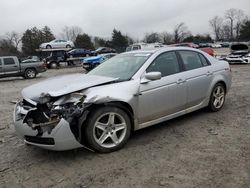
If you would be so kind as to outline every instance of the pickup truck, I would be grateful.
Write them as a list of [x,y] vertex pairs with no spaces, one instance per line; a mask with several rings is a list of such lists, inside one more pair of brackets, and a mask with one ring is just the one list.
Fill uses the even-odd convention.
[[47,70],[46,65],[44,62],[31,60],[29,61],[20,62],[18,58],[15,56],[1,56],[0,59],[0,78],[6,77],[17,76],[21,76],[27,79],[35,78],[38,73],[44,72]]

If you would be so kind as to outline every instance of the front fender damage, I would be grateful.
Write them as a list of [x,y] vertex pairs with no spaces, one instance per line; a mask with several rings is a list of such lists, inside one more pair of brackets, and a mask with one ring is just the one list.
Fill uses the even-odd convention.
[[15,117],[15,121],[22,121],[22,123],[26,128],[29,127],[32,131],[32,135],[39,137],[43,137],[48,136],[54,137],[55,131],[58,126],[64,122],[66,122],[75,138],[80,144],[85,145],[83,135],[83,126],[85,122],[90,111],[90,108],[93,104],[106,103],[113,99],[106,97],[95,96],[85,101],[85,97],[81,93],[81,97],[64,96],[54,101],[43,104],[38,103],[36,106],[31,104],[24,100],[18,103],[16,110]]
[[77,93],[77,92],[65,95],[64,96],[52,97],[47,93],[43,93],[40,97],[38,102],[34,104],[29,101],[24,99],[19,105],[21,110],[17,110],[20,112],[16,112],[16,119],[21,119],[23,125],[25,123],[25,129],[29,128],[32,132],[32,136],[43,137],[54,137],[54,134],[56,134],[58,126],[65,122],[65,126],[69,127],[74,139],[76,141],[84,147],[88,147],[85,136],[84,130],[84,126],[89,115],[92,110],[98,105],[107,105],[114,104],[114,102],[121,102],[123,101],[131,106],[131,109],[135,109],[137,97],[135,97],[138,92],[137,82],[134,82],[133,87],[124,83],[123,89],[118,92],[113,85],[108,86],[107,85],[105,89],[103,85],[97,88],[89,88]]

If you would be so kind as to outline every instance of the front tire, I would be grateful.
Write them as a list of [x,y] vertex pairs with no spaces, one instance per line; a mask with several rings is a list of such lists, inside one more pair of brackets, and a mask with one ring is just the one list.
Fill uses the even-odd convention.
[[131,124],[129,116],[122,110],[116,107],[103,107],[99,108],[91,113],[88,119],[85,131],[85,135],[88,143],[94,150],[99,152],[104,153],[112,152],[118,150],[124,146],[128,140],[130,136],[131,128]]
[[46,48],[47,49],[52,49],[52,46],[51,45],[47,45]]
[[37,73],[36,72],[34,69],[26,69],[25,72],[25,77],[26,79],[30,79],[35,78]]
[[226,93],[225,86],[221,83],[217,83],[214,87],[211,94],[209,103],[208,107],[210,111],[215,112],[220,111],[223,106],[225,101]]

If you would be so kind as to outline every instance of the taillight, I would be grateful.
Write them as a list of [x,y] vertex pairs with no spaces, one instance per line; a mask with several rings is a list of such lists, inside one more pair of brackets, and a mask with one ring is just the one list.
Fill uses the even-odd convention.
[[45,63],[43,63],[42,66],[44,69],[47,69],[47,64]]

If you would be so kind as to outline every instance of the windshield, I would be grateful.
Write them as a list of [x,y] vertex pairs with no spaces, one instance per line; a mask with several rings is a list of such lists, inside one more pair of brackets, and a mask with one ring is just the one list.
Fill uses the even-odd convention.
[[150,53],[132,53],[130,54],[122,54],[114,57],[106,61],[88,73],[88,74],[93,75],[104,76],[109,77],[118,78],[119,81],[128,80],[132,77],[151,55]]

